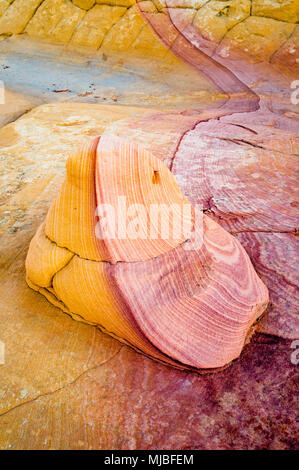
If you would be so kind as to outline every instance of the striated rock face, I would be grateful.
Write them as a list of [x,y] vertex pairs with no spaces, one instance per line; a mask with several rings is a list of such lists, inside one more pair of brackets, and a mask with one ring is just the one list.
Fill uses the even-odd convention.
[[244,247],[252,260],[257,271],[267,285],[270,293],[271,303],[267,315],[265,315],[258,327],[259,331],[274,335],[292,339],[298,338],[299,334],[298,305],[298,286],[297,253],[299,243],[297,238],[293,235],[289,233],[270,232],[247,232],[239,233],[237,237]]
[[[205,210],[217,220],[228,230],[233,233],[250,231],[255,232],[268,231],[296,233],[298,220],[297,196],[294,169],[298,151],[298,142],[293,133],[284,129],[272,128],[265,113],[263,127],[254,118],[255,114],[260,115],[259,113],[251,113],[250,119],[240,117],[232,123],[229,117],[198,124],[195,128],[186,135],[182,141],[173,165],[173,173],[178,176],[182,190],[193,203],[201,203]],[[192,177],[185,169],[192,166]],[[289,144],[285,145],[285,139]],[[276,188],[275,192],[270,190]]]

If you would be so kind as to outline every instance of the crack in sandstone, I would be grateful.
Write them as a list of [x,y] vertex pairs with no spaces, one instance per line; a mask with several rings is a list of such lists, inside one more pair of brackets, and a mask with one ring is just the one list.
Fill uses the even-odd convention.
[[46,392],[39,395],[29,400],[23,402],[14,406],[7,410],[1,413],[0,414],[0,418],[10,413],[16,409],[22,407],[26,405],[34,402],[41,398],[45,397],[50,396],[67,388],[73,385],[84,376],[89,373],[89,372],[108,364],[110,362],[119,354],[124,347],[124,345],[121,345],[117,352],[107,359],[101,363],[94,366],[84,371],[80,374],[74,379],[70,382],[52,391]]

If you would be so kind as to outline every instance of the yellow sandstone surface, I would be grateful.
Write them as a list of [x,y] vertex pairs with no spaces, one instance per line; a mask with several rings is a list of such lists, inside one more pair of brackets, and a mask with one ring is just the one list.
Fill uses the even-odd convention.
[[101,5],[102,4],[114,6],[119,6],[130,7],[137,3],[136,2],[135,0],[96,0],[96,3]]
[[[67,264],[74,255],[69,251],[52,243],[44,234],[44,224],[42,224],[36,233],[35,242],[33,245],[31,242],[32,257],[26,259],[26,270],[32,282],[42,287],[48,288],[51,287],[53,275]],[[37,269],[37,266],[34,260],[39,259],[38,264],[41,269]]]
[[[0,106],[0,144],[1,162],[0,185],[0,295],[2,299],[0,312],[1,340],[5,343],[5,364],[1,364],[0,385],[0,448],[5,449],[43,449],[192,448],[191,444],[205,448],[225,448],[229,445],[244,446],[244,425],[250,438],[246,448],[279,448],[287,445],[278,432],[286,427],[291,407],[283,404],[288,411],[287,419],[283,421],[280,405],[276,415],[260,390],[261,376],[266,388],[273,391],[271,400],[281,403],[282,392],[277,383],[285,386],[291,365],[289,344],[284,347],[285,362],[270,343],[255,343],[232,369],[219,376],[205,378],[188,375],[182,381],[182,375],[134,352],[92,326],[73,320],[27,286],[25,280],[25,260],[30,241],[57,195],[65,178],[65,162],[70,153],[81,144],[100,134],[114,122],[149,112],[149,108],[128,106],[66,103],[44,105],[29,111],[39,101],[18,93],[6,92],[6,104]],[[124,52],[165,58],[171,55],[142,18],[133,0],[0,0],[0,40],[4,43],[9,35],[22,35],[51,42],[65,44],[71,50],[87,46],[91,52]],[[268,61],[279,66],[281,60],[289,64],[293,72],[298,67],[299,29],[294,25],[299,18],[299,0],[252,0],[252,9],[248,11],[248,1],[167,0],[168,7],[190,9],[190,15],[196,15],[195,25],[202,30],[204,36],[216,43],[234,45],[261,61]],[[45,268],[42,274],[29,265],[30,276],[50,298],[53,269],[69,263],[67,274],[78,282],[77,270],[85,271],[91,277],[100,264],[80,259],[61,247],[55,246],[45,237],[42,225],[35,240],[45,254],[39,261]],[[157,97],[153,95],[145,102],[152,107],[158,98],[166,103],[185,100],[186,108],[197,99],[193,89],[184,96],[186,85],[195,82],[194,73],[190,68],[184,79],[173,76],[174,94],[169,101],[157,86]],[[166,0],[141,1],[141,9],[160,16],[159,22],[166,22]],[[71,307],[77,320],[88,299],[80,297],[80,288],[74,300],[65,289],[60,294]],[[263,412],[272,417],[271,426],[257,433],[262,417],[254,414],[256,403],[263,401]],[[62,291],[66,271],[56,274],[55,288]],[[228,413],[234,418],[233,444],[226,441],[231,434],[231,423],[226,427]],[[113,302],[101,282],[101,292],[107,302]],[[88,306],[92,324],[92,313],[97,303],[92,299]],[[260,360],[273,350],[273,362]],[[132,103],[130,93],[139,99],[135,92],[127,91],[128,102]],[[146,92],[140,95],[140,103],[146,101]],[[165,394],[170,382],[174,389]],[[245,405],[249,419],[242,413]],[[215,436],[215,426],[221,430]],[[248,399],[248,389],[253,391]],[[217,400],[217,412],[213,414]]]
[[[216,45],[224,41],[227,47],[236,45],[240,50],[261,60],[270,61],[272,55],[276,54],[275,64],[282,58],[286,63],[298,66],[297,50],[280,54],[279,49],[284,47],[293,31],[295,24],[299,19],[299,2],[295,0],[206,0],[150,0],[143,1],[127,0],[0,0],[0,40],[9,35],[26,34],[35,39],[42,39],[53,43],[66,44],[71,49],[88,49],[92,52],[99,49],[106,53],[127,53],[133,55],[163,58],[167,56],[167,50],[140,12],[145,12],[150,15],[160,15],[155,17],[165,34],[169,34],[163,24],[169,21],[167,7],[171,9],[183,8],[193,21],[194,27],[199,30],[203,37]],[[294,61],[290,54],[296,55]]]
[[134,6],[126,11],[123,17],[110,29],[105,38],[102,45],[104,50],[109,51],[118,51],[120,52],[127,51],[134,42],[142,30],[145,26],[144,20],[141,16],[137,6]]
[[[169,50],[152,30],[150,26],[146,24],[138,31],[140,31],[138,35],[134,34],[134,39],[132,43],[127,42],[127,47],[129,47],[133,54],[150,57],[152,55],[157,58],[164,58],[168,54]],[[174,42],[178,35],[177,29],[173,28],[171,35],[171,42]],[[166,21],[166,17],[163,13],[158,13],[161,24]],[[175,57],[171,56],[171,60],[175,60]],[[148,5],[144,7],[148,9]],[[151,3],[149,2],[141,2],[144,3]],[[127,21],[130,21],[129,17]],[[111,47],[107,45],[106,47]]]
[[9,4],[8,0],[0,0],[0,17],[1,17],[5,10],[8,8]]
[[0,19],[0,34],[17,34],[22,32],[36,11],[36,10],[42,2],[42,0],[14,0],[7,10],[4,13]]
[[25,31],[31,36],[35,37],[51,39],[57,42],[67,42],[70,40],[73,33],[80,20],[84,17],[85,12],[71,3],[64,0],[45,0],[35,14],[27,26]]
[[72,0],[74,4],[75,5],[82,9],[87,10],[91,8],[95,3],[95,0]]

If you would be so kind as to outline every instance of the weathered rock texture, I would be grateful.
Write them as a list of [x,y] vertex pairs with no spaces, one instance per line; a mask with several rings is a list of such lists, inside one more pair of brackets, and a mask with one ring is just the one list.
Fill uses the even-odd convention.
[[[249,13],[247,2],[193,1],[192,5],[186,0],[155,0],[154,5],[143,1],[141,7],[115,1],[110,7],[125,8],[125,13],[111,26],[96,23],[91,29],[95,42],[88,50],[99,48],[100,55],[120,54],[150,56],[155,52],[166,64],[172,53],[210,80],[222,97],[205,108],[194,105],[169,110],[65,104],[45,106],[36,109],[0,131],[1,158],[3,163],[1,191],[1,281],[0,338],[6,345],[5,365],[1,365],[0,448],[123,449],[298,449],[295,427],[298,353],[292,340],[298,337],[298,283],[296,257],[298,246],[296,215],[295,171],[298,152],[298,107],[291,100],[291,82],[298,78],[298,1],[253,1]],[[109,127],[109,132],[141,144],[164,162],[174,174],[181,189],[192,202],[200,201],[206,213],[236,237],[246,250],[257,272],[270,291],[270,306],[250,344],[246,346],[240,358],[224,371],[205,376],[168,367],[138,354],[91,326],[74,321],[25,285],[24,265],[29,243],[58,192],[64,177],[65,159],[80,143],[103,133]],[[8,34],[27,36],[32,26],[36,38],[42,38],[47,28],[36,25],[35,17],[41,7],[47,11],[47,2],[4,1],[0,2],[0,28],[2,43],[6,44]],[[65,49],[75,48],[72,39],[83,24],[87,14],[102,2],[53,2],[51,34],[46,41],[62,41]],[[59,24],[68,18],[62,12],[70,11],[67,40],[63,40]],[[195,21],[203,7],[207,12],[202,21]],[[50,18],[46,13],[41,23],[46,25]],[[111,13],[106,20],[111,24]]]
[[[2,197],[2,212],[3,218],[1,263],[2,271],[1,296],[6,299],[1,310],[1,339],[6,343],[6,364],[1,366],[1,448],[62,448],[79,449],[118,448],[227,449],[231,448],[274,449],[294,448],[295,378],[296,367],[291,361],[292,350],[290,341],[262,335],[255,335],[239,360],[228,369],[213,376],[202,376],[175,370],[143,357],[92,327],[71,319],[25,285],[24,264],[30,239],[43,219],[50,202],[55,198],[64,176],[65,159],[69,151],[74,151],[82,139],[102,133],[111,122],[131,115],[143,113],[145,117],[150,113],[146,110],[90,105],[61,104],[41,107],[1,130],[1,155],[6,158],[6,172],[10,177]],[[293,269],[283,260],[287,253],[273,257],[273,243],[265,244],[263,240],[275,237],[283,239],[285,234],[258,234],[259,249],[252,249],[245,232],[240,239],[248,251],[256,268],[270,289],[273,305],[267,317],[277,335],[277,322],[282,321],[279,334],[285,336],[286,327],[290,330],[290,323],[285,317],[291,298],[289,288]],[[165,138],[162,126],[156,140]],[[275,267],[268,264],[265,256],[271,259]],[[290,239],[296,244],[295,235],[289,234]],[[280,259],[281,269],[275,268]]]
[[[297,0],[243,0],[213,1],[199,0],[150,0],[144,1],[122,0],[0,0],[0,35],[27,34],[31,37],[68,45],[73,51],[74,47],[88,48],[92,50],[102,49],[107,52],[135,54],[164,57],[168,54],[168,50],[151,31],[142,13],[146,13],[152,17],[154,21],[163,25],[169,16],[175,27],[178,20],[187,32],[190,24],[213,49],[223,41],[228,45],[237,46],[244,52],[251,55],[257,59],[281,65],[288,70],[295,57],[295,66],[299,68],[297,47],[288,47],[287,41],[292,38],[295,31],[295,23],[299,21],[299,6]],[[175,43],[178,39],[178,31],[174,27],[171,42]]]
[[[203,369],[214,369],[224,367],[239,356],[244,345],[251,335],[253,326],[265,310],[268,302],[268,291],[254,271],[247,254],[235,239],[208,217],[204,217],[194,234],[200,241],[188,241],[188,235],[177,228],[186,224],[192,227],[192,215],[183,211],[189,204],[180,191],[174,178],[165,165],[142,147],[112,136],[103,136],[88,143],[67,161],[67,179],[59,195],[48,214],[44,225],[40,227],[31,243],[26,261],[27,283],[75,318],[97,325],[106,332],[150,356],[179,367]],[[127,219],[119,224],[108,214],[108,238],[100,239],[96,209],[108,205],[118,210],[120,195],[124,200],[129,211],[136,204],[144,210],[138,221],[139,231],[130,236]],[[153,205],[165,208],[160,215],[164,223],[169,222],[167,239],[151,211]],[[168,217],[168,210],[176,206],[176,216]],[[125,224],[125,233],[118,232]]]

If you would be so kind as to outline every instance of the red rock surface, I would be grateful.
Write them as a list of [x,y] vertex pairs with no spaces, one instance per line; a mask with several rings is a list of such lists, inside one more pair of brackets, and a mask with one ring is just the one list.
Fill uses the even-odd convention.
[[[26,278],[29,286],[45,295],[47,299],[74,318],[99,326],[102,330],[151,357],[181,368],[208,370],[226,367],[241,354],[242,348],[249,340],[259,319],[267,307],[269,301],[268,290],[255,272],[248,256],[238,241],[209,217],[192,207],[181,192],[173,175],[164,164],[141,146],[108,134],[80,147],[67,161],[67,177],[57,198],[48,213],[46,219],[31,242],[26,260]],[[97,208],[99,220],[94,216]]]

